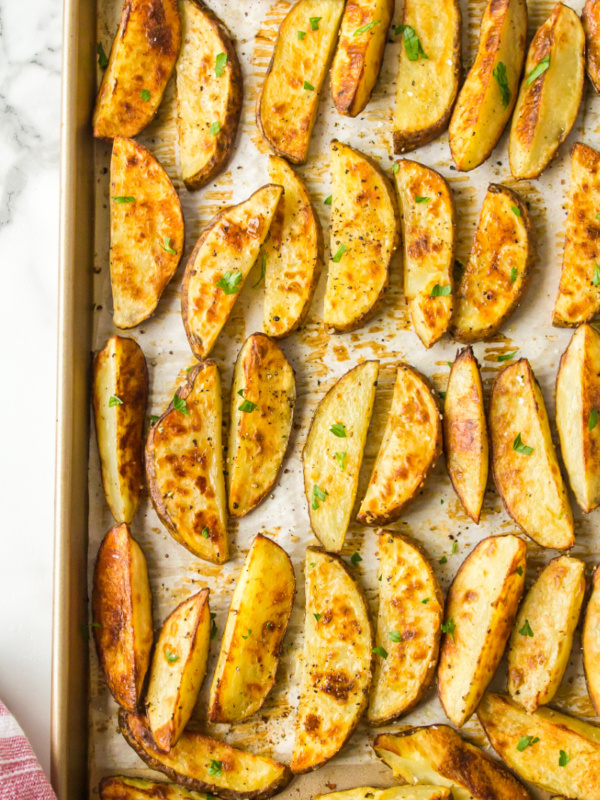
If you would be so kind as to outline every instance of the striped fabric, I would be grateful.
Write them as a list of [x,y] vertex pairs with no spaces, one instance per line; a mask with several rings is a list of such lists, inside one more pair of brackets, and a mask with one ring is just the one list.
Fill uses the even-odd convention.
[[28,741],[20,727],[0,700],[0,800],[56,800],[56,797],[47,779],[36,758]]

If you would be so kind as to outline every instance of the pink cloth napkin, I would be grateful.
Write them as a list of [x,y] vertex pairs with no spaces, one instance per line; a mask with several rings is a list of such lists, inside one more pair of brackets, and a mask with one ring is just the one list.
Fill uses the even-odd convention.
[[20,727],[5,706],[0,702],[0,800],[57,800],[53,790],[38,762],[28,741]]

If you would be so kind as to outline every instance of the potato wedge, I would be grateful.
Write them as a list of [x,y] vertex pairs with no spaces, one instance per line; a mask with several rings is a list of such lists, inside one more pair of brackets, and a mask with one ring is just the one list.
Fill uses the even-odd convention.
[[113,335],[94,359],[93,404],[99,453],[101,463],[102,481],[107,502],[117,523],[131,523],[139,505],[143,476],[143,449],[142,438],[148,395],[148,372],[143,352],[135,340]]
[[470,343],[489,338],[497,332],[514,311],[522,299],[529,285],[535,254],[535,246],[529,214],[526,207],[517,194],[504,186],[490,184],[484,200],[468,263],[457,291],[454,316],[452,322],[452,334],[459,342]]
[[416,162],[404,159],[397,162],[398,169],[395,176],[398,193],[402,233],[404,264],[404,293],[415,331],[424,345],[429,348],[442,337],[449,327],[453,309],[453,300],[456,221],[452,192],[447,182],[435,171]]
[[182,284],[182,317],[190,346],[195,356],[200,359],[205,358],[211,350],[233,307],[266,237],[283,190],[281,186],[267,184],[238,205],[225,208],[215,216],[201,234],[187,263]]
[[209,589],[204,589],[180,604],[167,618],[159,635],[153,656],[145,705],[148,723],[157,746],[167,752],[176,744],[192,713],[206,672],[210,643],[211,619],[209,605]]
[[478,709],[478,717],[493,747],[507,765],[521,777],[551,792],[559,792],[570,798],[581,800],[596,800],[600,795],[600,728],[549,708],[541,708],[533,714],[528,714],[506,695],[486,693]]
[[181,44],[181,26],[177,0],[124,0],[122,15],[99,90],[93,117],[94,137],[111,139],[117,136],[134,137],[152,120],[156,113],[173,70]]
[[368,429],[373,409],[379,369],[379,361],[366,361],[349,371],[337,381],[320,402],[311,425],[303,452],[304,483],[312,530],[327,550],[337,552],[341,550],[347,531],[357,492],[359,476]]
[[452,800],[452,795],[449,789],[437,786],[395,786],[387,789],[367,787],[361,787],[344,791],[333,792],[316,796],[313,800]]
[[229,556],[227,528],[227,514],[221,438],[221,385],[217,364],[211,360],[195,365],[188,375],[186,384],[178,389],[171,404],[150,431],[145,448],[146,477],[152,503],[160,519],[174,539],[200,558],[217,563],[226,562]]
[[367,717],[370,725],[378,726],[386,724],[413,708],[432,683],[438,658],[443,612],[443,597],[439,584],[427,559],[411,539],[393,531],[379,530],[380,592],[376,645],[388,652],[385,659],[377,658]]
[[206,800],[206,793],[193,792],[176,785],[122,776],[116,776],[102,779],[100,786],[100,800]]
[[399,230],[396,200],[391,186],[379,168],[370,158],[348,146],[334,140],[331,144],[332,202],[329,270],[324,301],[323,320],[339,332],[351,331],[361,326],[377,312],[387,291],[391,258],[399,244]]
[[404,153],[426,144],[439,136],[446,129],[457,96],[461,74],[461,12],[458,0],[405,0],[402,22],[404,26],[400,48],[396,92],[396,103],[393,124],[393,147],[396,154]]
[[359,586],[351,576],[342,559],[319,548],[308,547],[305,565],[306,589],[305,631],[303,661],[304,665],[296,727],[296,737],[290,766],[293,773],[304,773],[315,769],[328,761],[339,751],[351,736],[367,704],[372,672],[373,633],[367,603]]
[[177,111],[181,176],[187,188],[191,190],[199,189],[215,178],[226,166],[231,156],[238,128],[243,99],[243,79],[235,48],[228,31],[218,17],[200,0],[181,0],[183,43],[176,67]]
[[263,248],[263,256],[265,260],[265,288],[263,314],[263,330],[270,336],[277,339],[286,337],[299,328],[307,314],[322,271],[324,252],[322,227],[303,180],[283,159],[277,156],[269,156],[269,175],[273,183],[284,186],[284,193],[272,222],[269,235]]
[[139,704],[145,676],[149,665],[153,641],[152,602],[146,559],[140,546],[131,536],[127,525],[123,523],[108,530],[99,548],[94,571],[92,598],[93,631],[98,657],[106,678],[107,684],[115,700],[126,710],[135,711]]
[[524,587],[526,563],[526,546],[524,541],[513,535],[491,536],[481,541],[462,564],[452,583],[446,602],[444,632],[438,674],[438,689],[441,704],[450,721],[461,728],[474,712],[497,668],[511,632]]
[[150,768],[164,773],[170,780],[195,792],[208,792],[226,800],[264,800],[283,790],[291,782],[292,775],[288,767],[272,759],[255,755],[233,747],[222,741],[188,730],[184,731],[176,745],[167,754],[157,747],[144,716],[121,711],[119,715],[119,728],[127,742]]
[[184,222],[179,198],[166,172],[150,152],[133,140],[116,136],[113,145],[111,164],[110,251],[110,272],[114,310],[113,320],[116,327],[125,329],[135,327],[150,316],[156,308],[163,291],[175,273],[184,248]]
[[589,696],[597,713],[600,709],[600,570],[596,568],[593,579],[593,588],[588,603],[584,618],[582,637],[583,663]]
[[600,94],[600,0],[587,0],[582,13],[582,22],[586,38],[586,44],[585,48],[586,58],[586,66],[587,74],[596,92]]
[[570,548],[574,543],[574,528],[572,511],[555,452],[543,396],[528,361],[521,359],[498,374],[493,384],[489,419],[492,447],[492,465],[494,480],[507,512],[526,534],[541,546],[561,550]]
[[264,334],[256,332],[248,338],[239,352],[235,367],[232,386],[227,479],[229,512],[232,517],[242,517],[258,505],[266,496],[274,485],[288,445],[292,425],[296,393],[294,371],[276,342]]
[[268,537],[258,534],[250,548],[234,591],[211,688],[208,715],[210,722],[235,723],[252,715],[260,709],[275,680],[281,647],[291,613],[296,590],[293,566],[287,553]]
[[489,443],[484,404],[483,389],[478,363],[470,346],[459,352],[451,368],[444,405],[443,423],[446,464],[453,486],[466,512],[476,524],[478,524],[487,484],[489,465]]
[[[275,153],[296,164],[301,164],[306,161],[313,127],[316,120],[320,95],[337,42],[338,31],[345,4],[344,0],[299,0],[290,10],[281,24],[263,86],[257,100],[256,121],[262,136]],[[306,35],[299,37],[298,31]]]
[[395,521],[409,502],[416,496],[437,461],[442,449],[442,426],[440,412],[428,382],[421,374],[406,364],[401,364],[398,368],[391,405],[383,437],[365,496],[361,504],[357,520],[365,525],[383,525]]
[[434,725],[409,729],[398,734],[382,734],[376,737],[373,746],[377,755],[392,768],[394,777],[399,777],[412,784],[434,784],[451,788],[451,795],[454,800],[531,800],[530,794],[509,772],[505,767],[489,756],[482,750],[464,739],[447,725]]
[[489,0],[482,18],[478,51],[474,62],[461,89],[450,121],[449,132],[450,147],[453,159],[459,171],[468,171],[478,166],[487,159],[498,142],[511,116],[517,97],[519,82],[525,58],[527,35],[527,0]]

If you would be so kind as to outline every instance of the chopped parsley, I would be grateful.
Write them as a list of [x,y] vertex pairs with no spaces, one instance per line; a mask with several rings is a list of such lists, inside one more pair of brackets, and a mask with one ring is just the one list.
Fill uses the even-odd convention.
[[347,438],[347,434],[344,423],[336,423],[331,426],[330,431],[332,433],[337,437],[342,438]]
[[519,634],[526,637],[534,638],[534,634],[530,625],[528,619],[526,619],[524,624],[519,630]]
[[240,285],[242,281],[242,273],[238,271],[234,272],[229,270],[217,281],[216,286],[222,289],[226,295],[231,295],[237,293],[241,287]]
[[265,277],[266,273],[266,269],[267,257],[266,253],[262,253],[261,269],[261,273],[257,281],[252,288],[258,287]]
[[333,454],[342,472],[345,472],[346,460],[347,453],[344,451],[340,452],[337,452]]
[[214,136],[218,134],[221,130],[220,121],[217,120],[210,125],[210,129],[209,130],[210,134]]
[[350,559],[353,566],[355,567],[359,564],[358,563],[362,561],[362,558],[358,552],[355,552]]
[[327,496],[328,496],[328,492],[321,489],[316,485],[313,485],[312,498],[312,502],[311,506],[313,510],[319,509],[319,501],[324,502]]
[[210,638],[211,640],[215,638],[217,634],[217,626],[215,620],[216,617],[216,613],[212,612],[210,614],[211,621],[211,625]]
[[209,537],[209,529],[206,527],[204,527],[201,534],[203,538],[208,539]]
[[223,77],[228,58],[227,53],[222,52],[217,55],[215,61],[215,73],[216,77]]
[[108,405],[110,407],[112,407],[123,404],[123,402],[118,396],[114,395],[113,395],[109,398]]
[[426,54],[421,44],[420,40],[413,27],[406,25],[399,25],[394,28],[394,35],[403,34],[404,43],[406,55],[410,61],[417,61],[420,57],[424,59],[430,58]]
[[398,643],[403,642],[403,638],[401,634],[397,631],[389,631],[388,634],[388,638],[393,642]]
[[329,205],[333,204],[332,203],[332,195],[330,195],[324,200],[324,204]]
[[511,205],[511,209],[516,216],[519,217],[521,216],[521,211],[519,207],[515,205]]
[[423,604],[427,604],[430,600],[430,598],[428,597],[426,598],[425,598],[420,602]]
[[513,450],[521,454],[528,456],[532,454],[535,449],[522,443],[521,436],[520,432],[515,438],[513,442]]
[[571,756],[567,754],[567,752],[563,750],[560,750],[559,753],[559,762],[558,762],[560,767],[565,767],[570,762],[571,758]]
[[388,654],[386,650],[382,647],[376,647],[372,649],[373,653],[380,656],[385,659],[387,659]]
[[535,68],[531,71],[526,80],[526,86],[528,87],[549,68],[550,64],[550,54],[547,54],[544,58],[539,61]]
[[252,632],[252,630],[248,628],[247,629],[247,634],[245,635],[242,634],[242,638],[245,640],[246,640],[251,636]]
[[592,285],[596,286],[600,285],[600,268],[599,264],[595,261],[594,268],[594,273],[592,281]]
[[212,776],[222,776],[222,761],[218,760],[213,760],[211,759],[209,768],[208,769],[208,774]]
[[517,268],[513,266],[511,269],[510,280],[511,284],[515,282],[517,278],[518,273]]
[[339,263],[344,253],[347,249],[347,248],[344,244],[340,244],[340,245],[337,251],[333,257],[332,256],[332,261],[336,263]]
[[519,752],[523,752],[526,748],[532,746],[540,741],[539,737],[531,736],[532,735],[527,735],[520,738],[518,743],[516,747]]
[[371,30],[376,25],[381,23],[381,20],[376,20],[366,24],[355,30],[353,36],[355,37],[367,32]]
[[108,66],[109,60],[104,50],[102,43],[98,43],[97,48],[98,60],[98,64],[100,68],[104,70]]
[[143,89],[140,94],[141,99],[145,102],[149,102],[151,98],[151,94],[149,90],[145,89]]
[[446,564],[448,559],[447,558],[444,554],[439,561],[440,564]]
[[497,357],[497,361],[500,362],[511,360],[516,354],[518,350],[511,353],[502,354]]
[[441,628],[442,632],[446,633],[452,636],[452,637],[455,642],[455,632],[456,626],[451,616],[445,623],[442,623]]
[[164,653],[167,660],[170,664],[174,663],[179,660],[180,657],[176,654],[170,651],[169,648],[165,648],[165,649]]
[[392,166],[392,170],[393,174],[397,174],[399,170],[399,165],[396,163],[395,162]]
[[315,31],[319,29],[319,21],[323,18],[321,17],[310,17],[309,20],[311,27],[311,31]]
[[593,430],[596,426],[598,422],[598,408],[594,407],[591,411],[588,420],[588,430]]
[[112,200],[114,200],[116,204],[122,204],[135,202],[135,197],[131,196],[113,196]]
[[317,622],[322,618],[322,614],[318,613],[313,613],[313,615],[315,619]]
[[306,90],[310,91],[314,91],[314,86],[310,83],[308,81],[304,80],[303,87]]
[[297,33],[297,37],[300,41],[304,40],[305,36],[306,36],[306,32],[301,30],[298,30]]
[[452,554],[456,554],[458,550],[458,544],[455,540],[452,545]]
[[162,249],[169,253],[170,254],[175,255],[178,253],[171,247],[171,243],[172,237],[169,236],[164,238],[164,244],[161,245]]
[[237,393],[242,399],[243,402],[238,406],[238,410],[247,413],[251,413],[258,407],[257,404],[245,398],[244,399],[243,389],[239,389]]
[[156,424],[158,422],[159,418],[159,416],[157,415],[151,415],[150,417],[150,421],[152,425]]
[[522,576],[523,574],[523,568],[520,566],[518,566],[516,571],[519,576]]
[[507,71],[505,65],[501,60],[494,69],[493,72],[493,76],[498,84],[501,96],[501,102],[506,109],[510,103],[512,95],[508,82]]
[[436,283],[432,289],[430,295],[430,297],[450,296],[451,292],[451,285],[446,285],[442,286]]
[[429,202],[430,198],[429,196],[415,196],[415,201],[417,204],[421,204]]

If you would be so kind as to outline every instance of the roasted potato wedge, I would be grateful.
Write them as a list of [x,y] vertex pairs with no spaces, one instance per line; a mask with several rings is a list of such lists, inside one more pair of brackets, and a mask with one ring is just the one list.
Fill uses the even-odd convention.
[[153,656],[145,705],[148,723],[157,746],[167,752],[176,744],[192,713],[206,672],[210,643],[211,619],[209,605],[209,589],[204,589],[180,604],[167,618],[159,635]]
[[111,164],[110,247],[110,272],[114,310],[113,321],[117,328],[133,328],[153,314],[164,289],[174,275],[183,251],[184,241],[184,222],[179,198],[166,172],[150,152],[133,140],[116,136],[113,145]]
[[393,145],[395,153],[400,154],[426,144],[439,136],[446,129],[457,96],[461,74],[461,12],[458,0],[404,0],[403,23],[396,88],[396,103],[393,125]]
[[444,632],[438,674],[438,686],[440,701],[450,721],[461,728],[474,712],[497,668],[511,632],[524,587],[526,563],[526,546],[524,540],[512,535],[489,537],[480,542],[462,564],[450,588],[446,603]]
[[345,4],[344,0],[299,0],[290,10],[281,24],[263,86],[257,101],[256,120],[262,136],[275,153],[296,164],[301,164],[306,161],[313,127],[316,119],[320,95],[337,42],[338,31]]
[[459,352],[451,368],[444,405],[443,423],[446,464],[453,486],[466,512],[473,521],[478,525],[487,484],[489,465],[489,443],[484,404],[483,389],[478,363],[470,346]]
[[283,186],[284,192],[272,222],[268,239],[263,248],[263,257],[265,261],[265,288],[263,314],[263,326],[265,333],[277,339],[289,336],[302,324],[307,314],[320,277],[323,264],[324,251],[322,227],[303,180],[283,159],[272,155],[269,159],[269,175],[273,183]]
[[391,186],[379,168],[370,158],[348,146],[334,140],[331,144],[332,199],[330,253],[329,268],[324,303],[323,320],[339,332],[351,331],[361,326],[377,312],[387,291],[391,258],[399,243],[399,230],[396,200]]
[[100,786],[100,800],[206,800],[206,793],[192,792],[178,785],[121,776],[116,776],[102,779]]
[[600,571],[597,567],[594,573],[592,592],[587,607],[584,619],[582,638],[583,661],[588,692],[597,713],[600,709]]
[[208,714],[210,722],[235,723],[252,715],[260,709],[275,680],[281,646],[289,620],[295,596],[295,580],[293,566],[287,553],[268,537],[258,534],[250,548],[234,591],[211,688]]
[[379,361],[366,361],[352,369],[338,380],[321,401],[315,413],[303,452],[304,482],[312,529],[327,550],[337,552],[341,550],[349,524],[356,496],[360,469],[375,397],[379,367]]
[[574,543],[573,515],[553,444],[548,418],[542,394],[528,361],[521,359],[498,374],[493,384],[489,419],[492,447],[492,467],[495,484],[508,513],[527,535],[542,546],[562,550],[570,548]]
[[113,335],[94,359],[93,404],[99,453],[101,463],[102,481],[107,502],[117,523],[131,523],[139,505],[143,476],[143,450],[142,437],[148,394],[148,372],[143,352],[135,340]]
[[342,559],[319,548],[308,547],[305,565],[306,589],[305,631],[303,661],[303,674],[296,727],[296,737],[290,766],[293,773],[304,773],[315,769],[325,763],[339,751],[351,736],[367,704],[372,672],[373,633],[367,603],[359,586],[351,576]]
[[459,171],[468,171],[478,166],[487,159],[498,142],[511,116],[516,100],[525,55],[527,36],[527,0],[489,0],[482,18],[478,51],[474,62],[461,89],[450,121],[449,132],[450,147],[453,159]]
[[172,781],[194,791],[214,794],[225,800],[264,800],[283,790],[291,782],[292,775],[288,767],[272,759],[255,755],[233,747],[219,740],[186,729],[168,754],[159,749],[153,739],[145,717],[141,715],[121,711],[119,715],[119,728],[127,742],[150,768],[162,772]]
[[111,139],[117,136],[134,137],[152,120],[157,111],[176,62],[181,43],[181,26],[177,0],[124,0],[123,9],[119,27],[112,46],[107,67],[102,80],[93,116],[94,137]]
[[596,92],[600,94],[600,0],[587,0],[582,15],[582,22],[586,38],[586,67],[588,76]]
[[435,575],[427,559],[409,538],[393,531],[379,530],[380,592],[376,644],[387,652],[387,658],[377,658],[367,717],[369,724],[377,726],[384,725],[410,710],[421,698],[432,682],[438,658],[443,612],[443,596]]
[[395,786],[388,789],[383,789],[368,787],[361,787],[349,790],[318,795],[313,800],[452,800],[452,795],[449,789],[437,786]]
[[240,351],[235,366],[232,386],[227,480],[229,512],[232,517],[242,517],[258,505],[266,496],[274,485],[288,445],[292,424],[296,393],[294,371],[276,342],[264,334],[256,332],[247,339]]
[[211,350],[233,307],[266,237],[283,190],[281,186],[267,184],[241,203],[224,209],[215,216],[201,234],[187,263],[182,284],[182,317],[190,346],[195,356],[200,359],[205,358]]
[[429,348],[442,337],[449,327],[453,309],[453,272],[455,260],[455,233],[456,227],[454,201],[449,185],[437,172],[416,162],[403,159],[397,162],[396,185],[398,191],[403,245],[404,267],[404,293],[415,331],[424,345]]
[[395,521],[409,502],[416,496],[437,461],[442,449],[442,426],[440,412],[427,380],[409,365],[401,364],[398,369],[392,400],[383,437],[365,496],[361,504],[357,520],[365,525],[382,525]]
[[460,342],[469,343],[489,338],[497,332],[518,306],[529,285],[535,254],[533,232],[527,208],[516,193],[503,186],[491,184],[488,188],[483,204],[468,263],[457,291],[454,316],[452,322],[452,334]]
[[192,368],[188,375],[186,384],[178,389],[172,402],[150,431],[146,444],[145,457],[147,482],[151,499],[158,516],[175,540],[199,557],[215,563],[224,563],[229,556],[226,501],[221,438],[221,385],[218,369],[214,361],[205,361]]
[[105,536],[99,548],[94,571],[92,599],[93,631],[99,660],[105,675],[108,687],[118,704],[128,711],[135,711],[139,703],[145,677],[149,664],[153,640],[152,603],[146,560],[143,552],[139,545],[131,536],[127,525],[123,523],[112,528]]

